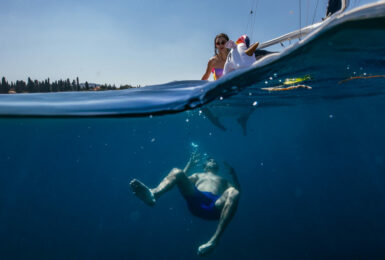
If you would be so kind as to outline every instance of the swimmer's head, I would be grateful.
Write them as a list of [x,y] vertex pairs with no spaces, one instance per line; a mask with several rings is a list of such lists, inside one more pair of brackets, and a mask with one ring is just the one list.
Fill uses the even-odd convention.
[[219,165],[217,163],[213,158],[210,158],[206,160],[204,171],[207,172],[217,173],[219,169]]

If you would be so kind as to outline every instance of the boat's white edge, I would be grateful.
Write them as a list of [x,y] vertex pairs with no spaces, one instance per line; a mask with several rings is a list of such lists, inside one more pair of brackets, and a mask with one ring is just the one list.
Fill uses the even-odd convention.
[[324,21],[316,23],[300,29],[294,31],[278,37],[268,41],[259,44],[258,49],[261,49],[269,47],[288,40],[292,40],[304,37],[313,31],[318,28],[325,22],[328,20],[333,19],[345,11],[349,4],[349,0],[344,0],[346,1],[342,1],[342,5],[341,9],[332,15],[326,18]]

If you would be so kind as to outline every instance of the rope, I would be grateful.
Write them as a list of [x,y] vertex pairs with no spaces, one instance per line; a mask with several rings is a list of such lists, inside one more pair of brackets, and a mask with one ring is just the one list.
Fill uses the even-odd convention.
[[314,24],[315,16],[316,16],[316,12],[318,8],[319,0],[317,0],[316,5],[314,12],[312,23],[313,24]]
[[247,22],[245,33],[248,33],[249,27],[250,25],[251,27],[252,20],[253,10],[254,2],[253,1],[255,0],[251,0],[251,5],[250,12],[248,17]]
[[254,16],[252,16],[253,22],[252,20],[251,30],[250,37],[250,41],[253,42],[254,36],[254,32],[256,21],[256,13],[258,5],[258,0],[255,0],[255,5],[252,6],[255,8],[251,10],[253,11],[254,9]]
[[307,0],[307,5],[306,20],[306,25],[308,25],[309,11],[310,5],[309,4],[309,0]]
[[301,34],[302,22],[302,17],[301,19],[302,14],[301,1],[302,0],[299,0],[299,14],[300,12],[299,19],[299,26],[300,36],[299,40],[301,40],[302,36]]

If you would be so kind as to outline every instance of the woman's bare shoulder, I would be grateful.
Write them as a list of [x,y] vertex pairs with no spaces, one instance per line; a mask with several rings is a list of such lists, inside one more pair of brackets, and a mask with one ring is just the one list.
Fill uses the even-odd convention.
[[211,58],[210,57],[208,64],[210,67],[216,67],[216,66],[219,61],[218,62],[218,58],[219,57],[215,56]]
[[214,56],[210,58],[209,61],[209,62],[213,62],[218,61],[218,57],[216,56]]

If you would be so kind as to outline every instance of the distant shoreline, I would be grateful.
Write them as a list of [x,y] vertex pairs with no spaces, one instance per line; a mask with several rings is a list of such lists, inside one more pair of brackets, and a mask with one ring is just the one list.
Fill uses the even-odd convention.
[[88,83],[88,80],[84,83],[79,83],[79,77],[71,81],[70,79],[62,80],[58,80],[51,82],[49,78],[42,81],[32,80],[28,76],[27,82],[22,80],[18,80],[15,82],[8,82],[4,76],[0,83],[0,94],[6,94],[29,93],[43,93],[58,92],[81,91],[96,91],[115,90],[119,90],[133,88],[137,88],[141,86],[121,85],[118,87],[114,86],[116,85],[104,84]]

